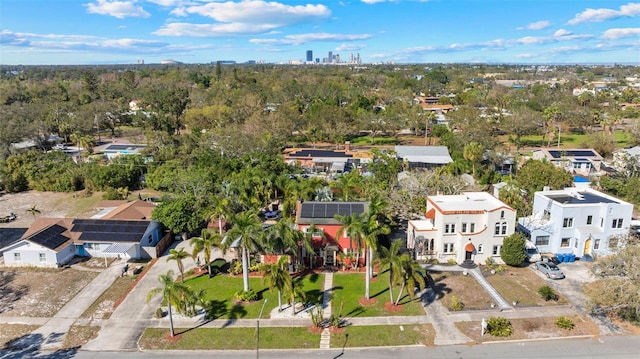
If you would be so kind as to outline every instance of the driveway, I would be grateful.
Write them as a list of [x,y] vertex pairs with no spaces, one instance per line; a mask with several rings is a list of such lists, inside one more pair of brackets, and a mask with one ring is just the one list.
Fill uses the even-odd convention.
[[538,275],[549,283],[555,290],[563,295],[575,308],[579,312],[590,317],[598,327],[600,331],[600,335],[612,335],[624,333],[623,329],[613,323],[606,317],[591,315],[586,308],[589,300],[588,296],[583,292],[583,286],[588,283],[595,281],[597,279],[593,274],[588,264],[584,262],[577,261],[573,262],[563,262],[558,265],[565,275],[565,279],[555,280],[546,278],[541,272],[536,270],[535,264],[530,265],[531,270],[535,271]]

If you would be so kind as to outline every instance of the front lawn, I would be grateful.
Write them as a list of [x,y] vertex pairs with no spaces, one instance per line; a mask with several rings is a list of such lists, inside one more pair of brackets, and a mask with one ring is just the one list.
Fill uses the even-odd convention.
[[[240,328],[230,327],[228,328],[202,328],[192,329],[176,328],[176,337],[168,341],[169,329],[153,328],[146,328],[138,344],[142,350],[248,350],[256,348],[256,328]],[[320,334],[313,334],[305,327],[260,327],[260,349],[304,349],[319,348]]]
[[342,332],[332,333],[330,343],[332,348],[352,347],[396,346],[394,345],[419,345],[434,346],[435,330],[431,324],[423,325],[400,325],[350,326],[345,328]]
[[567,304],[567,300],[556,292],[559,296],[558,301],[545,301],[538,292],[539,288],[546,285],[550,285],[533,271],[527,267],[507,267],[507,270],[501,273],[492,274],[485,274],[486,278],[497,291],[510,303],[517,302],[519,306],[545,306],[563,304]]
[[[212,319],[222,318],[227,319],[240,319],[257,318],[266,298],[268,301],[264,308],[263,318],[269,318],[269,312],[278,306],[278,299],[277,290],[270,291],[267,285],[262,283],[262,277],[249,277],[249,285],[259,296],[258,301],[248,302],[238,302],[233,295],[237,292],[243,290],[243,281],[242,276],[218,275],[212,278],[204,275],[186,280],[185,283],[195,291],[205,290],[204,300],[209,304],[209,312]],[[324,283],[324,275],[314,273],[295,280],[296,285],[302,287],[308,303],[320,303],[322,299],[322,287]],[[282,296],[283,308],[289,299]]]
[[[375,303],[368,305],[361,305],[359,300],[365,297],[365,273],[335,273],[333,277],[333,286],[332,313],[336,315],[340,314],[341,307],[343,304],[341,316],[345,317],[354,317],[359,316],[364,317],[387,316],[406,316],[425,315],[424,309],[419,297],[417,295],[414,300],[410,298],[405,288],[403,296],[399,302],[402,307],[401,310],[385,310],[385,303],[390,302],[388,282],[388,272],[378,273],[372,280],[370,284],[370,298],[375,300]],[[398,295],[399,287],[394,287],[394,299]]]
[[493,301],[491,297],[477,281],[470,275],[464,275],[459,272],[429,272],[434,284],[433,289],[438,300],[448,309],[452,310],[452,298],[454,295],[463,306],[463,309],[471,310],[488,309]]

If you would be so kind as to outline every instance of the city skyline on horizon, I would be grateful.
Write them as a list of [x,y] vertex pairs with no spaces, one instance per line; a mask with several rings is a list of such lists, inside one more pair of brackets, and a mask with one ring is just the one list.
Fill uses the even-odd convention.
[[501,64],[640,64],[640,3],[612,0],[510,2],[502,0],[359,0],[347,1],[177,0],[62,0],[54,6],[45,0],[4,0],[0,13],[0,65],[82,65],[156,63],[168,60],[184,63],[209,63],[221,60],[238,62],[291,63],[308,62],[308,50],[313,52],[312,62],[321,61],[329,54],[357,54],[361,63],[476,63]]

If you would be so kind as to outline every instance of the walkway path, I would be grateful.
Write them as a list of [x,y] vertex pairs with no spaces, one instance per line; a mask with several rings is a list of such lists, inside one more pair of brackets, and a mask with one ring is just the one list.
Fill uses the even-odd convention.
[[[333,272],[329,271],[325,272],[324,289],[323,294],[322,307],[323,317],[326,315],[330,316],[332,312],[331,303],[331,295],[334,289],[333,286]],[[330,343],[331,335],[328,328],[325,328],[321,334],[320,345],[320,349],[330,349]]]

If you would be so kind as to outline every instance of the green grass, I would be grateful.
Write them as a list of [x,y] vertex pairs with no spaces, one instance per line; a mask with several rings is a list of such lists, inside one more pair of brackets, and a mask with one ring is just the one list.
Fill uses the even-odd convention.
[[[147,328],[144,332],[139,343],[142,350],[245,350],[256,349],[256,328],[234,328],[202,328],[192,329],[176,328],[177,337],[173,340],[168,340],[169,329],[153,328]],[[320,335],[311,333],[307,327],[272,327],[260,327],[260,349],[304,349],[319,348]]]
[[[264,285],[261,277],[249,277],[250,288],[259,294],[259,300],[252,302],[237,302],[234,297],[235,292],[243,290],[243,280],[241,276],[235,277],[227,275],[220,275],[210,278],[206,275],[198,277],[186,280],[185,283],[196,291],[203,289],[205,290],[205,301],[210,304],[211,311],[213,319],[221,318],[230,319],[238,319],[257,318],[264,303],[264,299],[268,300],[263,313],[263,318],[269,318],[269,314],[278,304],[278,299],[277,290],[270,291],[266,283]],[[320,274],[311,274],[296,280],[296,285],[302,287],[305,293],[307,302],[312,303],[317,303],[321,302],[322,296],[322,288],[324,281],[324,275]],[[282,297],[283,307],[287,304],[287,298]]]
[[[590,147],[588,143],[592,142],[590,134],[562,133],[560,139],[560,148],[577,148]],[[543,140],[541,135],[533,135],[529,136],[524,136],[520,138],[525,147],[546,147],[548,143],[547,137]],[[617,148],[624,148],[629,146],[629,139],[626,133],[622,131],[616,131],[613,133]],[[551,146],[557,146],[557,136],[551,142]]]
[[[404,295],[399,302],[402,306],[402,310],[398,311],[386,311],[383,304],[390,301],[388,283],[388,274],[385,272],[380,274],[370,282],[370,298],[377,300],[373,305],[365,306],[360,305],[359,300],[365,296],[365,280],[364,273],[350,273],[346,274],[338,273],[334,274],[333,278],[334,292],[333,290],[332,308],[333,314],[339,315],[340,307],[343,304],[341,316],[346,317],[402,316],[425,315],[424,309],[418,297],[412,300],[407,293],[406,288]],[[398,296],[399,286],[394,289],[394,296]]]
[[415,345],[420,344],[429,346],[434,345],[435,331],[431,325],[406,325],[398,326],[394,325],[354,326],[346,327],[342,332],[332,333],[330,344],[332,348],[353,347],[367,347],[382,346],[405,345]]
[[397,137],[391,136],[377,136],[372,139],[370,136],[362,136],[360,137],[356,137],[348,139],[352,145],[395,145],[400,143]]

